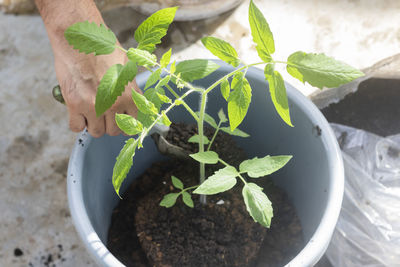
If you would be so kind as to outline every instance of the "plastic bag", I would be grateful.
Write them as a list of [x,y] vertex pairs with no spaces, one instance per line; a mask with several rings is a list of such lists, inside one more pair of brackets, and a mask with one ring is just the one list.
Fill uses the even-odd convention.
[[342,150],[345,170],[345,190],[342,208],[336,228],[326,254],[333,267],[344,267],[361,266],[365,267],[380,266],[400,266],[400,134],[385,138],[357,129],[336,124],[331,124]]

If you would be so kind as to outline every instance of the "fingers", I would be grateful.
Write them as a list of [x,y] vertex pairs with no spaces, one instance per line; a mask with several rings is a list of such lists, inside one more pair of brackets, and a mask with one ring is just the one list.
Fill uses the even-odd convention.
[[75,114],[77,113],[71,114],[70,112],[69,121],[69,126],[72,132],[81,132],[86,126],[86,120],[84,116],[80,114]]
[[98,138],[104,135],[106,130],[105,125],[105,116],[103,115],[99,117],[96,116],[95,112],[90,112],[92,113],[87,114],[87,129],[88,131],[93,137]]

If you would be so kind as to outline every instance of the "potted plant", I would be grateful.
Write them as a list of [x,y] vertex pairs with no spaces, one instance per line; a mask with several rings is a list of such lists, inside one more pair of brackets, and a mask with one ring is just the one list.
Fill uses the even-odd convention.
[[[278,171],[290,161],[296,161],[281,170],[289,178],[276,182],[282,185],[295,202],[302,223],[307,245],[291,263],[307,266],[316,262],[326,247],[338,216],[343,190],[343,169],[340,155],[334,136],[326,122],[315,107],[303,97],[285,84],[280,73],[274,68],[276,64],[286,64],[288,73],[303,82],[307,82],[319,88],[339,86],[363,75],[359,70],[321,54],[310,54],[299,51],[291,54],[285,62],[272,59],[275,49],[273,37],[265,18],[252,0],[249,9],[249,19],[252,35],[261,61],[253,64],[242,65],[235,50],[229,43],[214,37],[206,37],[201,40],[206,48],[227,64],[221,64],[211,60],[196,59],[170,63],[171,49],[158,60],[152,53],[173,20],[177,8],[167,8],[154,13],[137,28],[134,36],[139,46],[127,50],[117,45],[115,35],[102,25],[86,22],[77,23],[66,29],[65,36],[72,46],[82,52],[99,55],[112,53],[116,48],[125,51],[129,60],[125,65],[114,65],[105,74],[99,85],[96,98],[96,113],[100,115],[110,108],[127,84],[135,78],[138,65],[147,68],[151,74],[136,76],[137,82],[145,90],[143,95],[132,90],[132,99],[138,110],[137,118],[122,114],[116,114],[116,124],[128,135],[138,137],[92,139],[84,133],[80,137],[80,145],[75,147],[70,160],[68,188],[72,217],[87,246],[98,262],[106,266],[122,265],[104,246],[110,222],[111,213],[117,202],[125,179],[131,179],[144,171],[144,167],[159,158],[146,138],[158,124],[169,126],[172,118],[179,120],[188,120],[181,112],[176,112],[176,106],[182,108],[196,121],[198,133],[187,140],[198,144],[198,152],[189,154],[199,165],[199,184],[184,187],[180,177],[170,176],[174,190],[161,197],[160,206],[173,207],[179,197],[189,210],[196,205],[201,207],[207,204],[206,195],[212,195],[231,190],[240,182],[244,206],[252,219],[263,227],[270,227],[273,211],[271,202],[255,180]],[[219,130],[235,135],[245,135],[236,128],[242,123],[256,142],[243,141],[246,149],[253,157],[234,164],[226,160],[211,149]],[[204,121],[217,129],[209,139],[204,132]],[[268,87],[273,105],[265,104],[265,91]],[[206,165],[219,165],[206,178]],[[171,264],[155,257],[152,262],[161,266]],[[195,102],[193,95],[200,96],[199,111],[194,110]],[[219,123],[206,113],[206,105],[209,113],[218,113]],[[264,74],[250,67],[264,64]],[[195,194],[199,195],[199,202],[195,204],[192,198]],[[227,105],[227,118],[220,108]],[[271,152],[283,152],[284,155],[270,156]],[[111,169],[109,162],[113,165],[113,158],[118,154],[115,164]],[[299,125],[293,128],[292,117]],[[229,122],[229,127],[222,128],[221,124]],[[313,191],[301,203],[296,203]],[[135,174],[128,175],[132,166]],[[267,117],[267,125],[260,122]],[[111,191],[111,181],[116,193]],[[304,187],[312,187],[311,191]]]

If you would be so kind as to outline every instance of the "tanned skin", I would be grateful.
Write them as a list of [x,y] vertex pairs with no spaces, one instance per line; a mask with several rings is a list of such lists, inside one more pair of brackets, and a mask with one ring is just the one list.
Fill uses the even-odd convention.
[[124,113],[136,117],[137,111],[131,97],[131,87],[140,92],[140,90],[135,81],[127,85],[123,94],[119,97],[114,105],[100,117],[96,117],[95,106],[95,99],[97,88],[101,79],[109,67],[115,64],[124,64],[127,60],[126,55],[118,49],[109,55],[94,56],[93,54],[87,55],[74,50],[67,42],[64,36],[64,31],[74,23],[85,21],[94,22],[97,24],[105,24],[102,17],[93,0],[34,0],[37,6],[44,22],[52,48],[54,56],[56,76],[58,81],[69,112],[69,121],[70,129],[75,132],[82,131],[86,126],[89,133],[94,137],[100,137],[106,134],[113,136],[120,134],[121,132],[115,122],[115,113]]

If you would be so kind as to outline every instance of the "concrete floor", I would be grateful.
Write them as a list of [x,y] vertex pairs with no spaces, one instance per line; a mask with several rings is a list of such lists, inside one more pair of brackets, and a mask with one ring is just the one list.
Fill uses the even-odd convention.
[[[94,266],[75,232],[68,209],[66,194],[66,169],[75,134],[69,132],[66,108],[52,100],[51,89],[57,83],[53,68],[53,59],[46,33],[40,18],[36,16],[17,16],[0,14],[0,212],[0,266],[53,266]],[[366,68],[380,60],[399,53],[400,44],[400,2],[396,0],[291,0],[276,1],[255,0],[264,13],[274,34],[276,45],[276,59],[284,59],[292,52],[298,50],[322,52],[360,68]],[[249,32],[247,17],[248,2],[246,1],[234,11],[206,21],[179,23],[173,24],[165,43],[157,53],[161,54],[171,46],[176,53],[174,59],[180,59],[212,57],[210,53],[202,47],[198,39],[205,35],[213,35],[226,39],[234,45],[243,61],[248,63],[255,61],[257,56]],[[104,14],[105,20],[125,46],[133,45],[132,31],[145,17],[130,8],[112,10]],[[315,91],[285,75],[287,80],[307,95]]]

